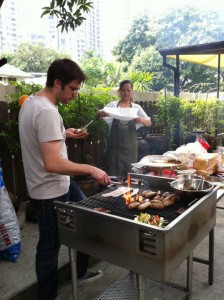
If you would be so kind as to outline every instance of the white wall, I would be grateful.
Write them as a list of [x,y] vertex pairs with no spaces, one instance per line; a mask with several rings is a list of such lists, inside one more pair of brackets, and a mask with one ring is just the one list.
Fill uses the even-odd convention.
[[[133,99],[135,101],[152,101],[150,102],[156,101],[159,97],[164,95],[164,93],[162,92],[155,92],[152,91],[148,92],[134,92]],[[203,94],[201,93],[180,93],[180,97],[190,100],[201,99],[215,99],[216,97],[216,93]],[[16,88],[12,85],[8,85],[6,86],[0,83],[0,101],[7,101],[5,96],[16,92]],[[224,93],[220,93],[220,100],[224,100]],[[174,94],[171,92],[166,92],[167,96],[171,96]],[[118,92],[114,91],[111,91],[111,94],[115,94]]]

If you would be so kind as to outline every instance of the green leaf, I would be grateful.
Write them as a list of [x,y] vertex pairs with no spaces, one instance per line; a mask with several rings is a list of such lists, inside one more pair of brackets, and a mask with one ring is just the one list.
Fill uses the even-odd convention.
[[46,10],[41,14],[41,18],[46,15],[50,13],[50,10]]
[[55,5],[55,0],[52,0],[50,4],[50,8],[53,9]]

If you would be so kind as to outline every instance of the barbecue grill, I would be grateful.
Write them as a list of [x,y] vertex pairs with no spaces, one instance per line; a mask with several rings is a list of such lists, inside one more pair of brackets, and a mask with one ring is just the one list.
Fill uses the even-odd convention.
[[[122,196],[116,197],[103,197],[103,192],[97,194],[77,203],[67,203],[55,202],[57,213],[60,239],[61,243],[69,247],[71,257],[73,292],[73,298],[78,300],[76,265],[76,250],[81,251],[129,270],[137,274],[138,294],[138,300],[144,300],[145,288],[145,278],[149,277],[155,281],[164,282],[169,279],[176,268],[188,257],[187,272],[187,289],[191,292],[192,280],[192,269],[193,251],[201,241],[204,238],[209,234],[209,274],[209,283],[212,284],[213,278],[213,257],[214,248],[213,231],[216,221],[216,205],[217,191],[220,187],[215,187],[210,191],[204,195],[197,194],[197,199],[192,192],[192,198],[180,198],[173,206],[160,210],[147,209],[145,212],[162,216],[168,222],[164,228],[148,225],[134,221],[135,216],[140,212],[137,210],[132,210],[128,209]],[[166,191],[173,190],[170,186],[171,179],[160,177],[130,173],[131,179],[135,179],[138,183],[139,190],[152,189]],[[107,213],[94,210],[99,207],[105,209]],[[197,261],[207,263],[198,258]]]

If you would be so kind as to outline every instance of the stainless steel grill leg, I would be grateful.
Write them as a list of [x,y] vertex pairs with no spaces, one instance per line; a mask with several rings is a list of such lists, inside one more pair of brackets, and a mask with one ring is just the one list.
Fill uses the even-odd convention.
[[146,277],[142,275],[137,273],[136,275],[137,279],[138,296],[138,300],[143,300],[145,299],[145,295],[146,281]]
[[193,251],[192,251],[187,258],[187,290],[190,294],[192,290],[192,282],[193,266]]
[[214,228],[210,231],[209,236],[209,264],[208,281],[211,286],[213,284],[214,272]]
[[73,300],[77,300],[79,299],[78,294],[77,274],[77,251],[75,249],[69,248],[69,254],[71,270],[72,280],[72,298]]

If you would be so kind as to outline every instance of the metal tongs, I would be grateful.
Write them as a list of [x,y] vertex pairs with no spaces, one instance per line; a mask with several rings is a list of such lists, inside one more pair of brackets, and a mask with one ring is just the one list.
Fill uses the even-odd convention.
[[197,190],[198,190],[200,189],[198,188],[203,189],[204,181],[205,177],[204,179],[204,175],[203,177],[202,175],[199,183],[196,189]]
[[123,185],[125,183],[125,179],[123,177],[119,176],[109,176],[110,180],[111,178],[111,184],[107,187],[110,187],[116,185]]

